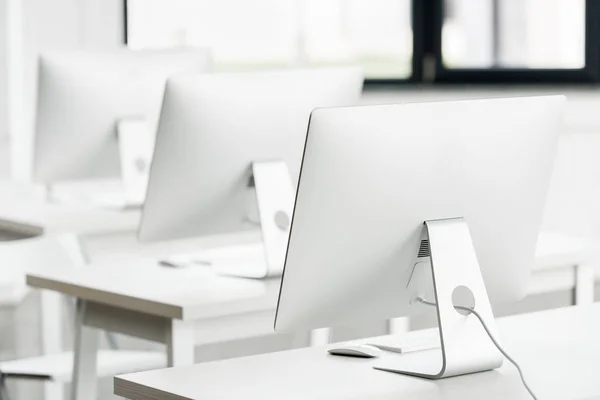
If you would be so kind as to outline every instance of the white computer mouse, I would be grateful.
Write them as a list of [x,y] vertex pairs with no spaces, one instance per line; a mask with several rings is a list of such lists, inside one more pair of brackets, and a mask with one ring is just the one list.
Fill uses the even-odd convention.
[[381,350],[374,346],[364,344],[362,345],[357,345],[341,347],[329,349],[328,352],[333,355],[342,356],[364,358],[376,358],[381,354]]

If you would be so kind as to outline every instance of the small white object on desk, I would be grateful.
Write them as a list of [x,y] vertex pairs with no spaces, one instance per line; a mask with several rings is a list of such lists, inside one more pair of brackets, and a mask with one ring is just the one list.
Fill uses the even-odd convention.
[[333,348],[328,350],[328,354],[334,355],[351,357],[366,358],[374,358],[379,357],[382,352],[382,350],[375,346],[366,344],[361,344],[357,345],[353,345]]

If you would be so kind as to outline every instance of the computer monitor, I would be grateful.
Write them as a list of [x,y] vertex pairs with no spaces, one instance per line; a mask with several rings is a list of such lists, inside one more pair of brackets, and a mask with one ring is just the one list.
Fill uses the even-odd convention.
[[464,299],[472,304],[494,332],[494,322],[490,303],[518,300],[525,295],[553,166],[565,100],[562,96],[540,97],[319,109],[311,113],[275,323],[276,331],[298,331],[363,323],[419,313],[428,307],[421,300],[425,299],[436,307],[441,337],[442,349],[383,359],[378,368],[430,378],[438,378],[496,368],[502,360],[474,315],[460,315],[454,308],[456,297],[464,293]]
[[209,53],[203,49],[136,51],[118,49],[109,51],[85,51],[53,52],[40,55],[38,69],[38,92],[33,164],[33,177],[35,181],[50,185],[60,181],[87,180],[102,178],[117,178],[122,175],[127,180],[131,175],[131,169],[147,174],[149,163],[143,156],[151,153],[162,101],[166,79],[176,73],[207,71],[210,65]]
[[232,249],[227,250],[226,260],[220,259],[220,271],[253,277],[281,274],[293,204],[308,121],[311,112],[315,107],[355,104],[359,101],[363,82],[362,72],[358,67],[343,68],[179,76],[168,81],[157,135],[146,200],[138,237],[143,241],[152,241],[262,230],[263,243],[235,255]]

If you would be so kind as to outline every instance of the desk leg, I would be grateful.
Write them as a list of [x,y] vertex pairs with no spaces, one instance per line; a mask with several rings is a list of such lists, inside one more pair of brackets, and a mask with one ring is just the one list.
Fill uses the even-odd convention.
[[[42,344],[42,354],[55,354],[63,351],[62,340],[63,335],[62,331],[63,315],[62,311],[64,306],[64,296],[57,292],[46,290],[40,290],[40,310],[41,322]],[[64,386],[62,382],[54,382],[50,381],[44,383],[44,400],[64,400]]]
[[195,338],[195,329],[193,321],[171,320],[166,335],[166,339],[168,363],[169,367],[194,364]]
[[331,328],[321,328],[319,329],[314,329],[310,331],[310,339],[309,343],[310,347],[323,346],[329,344],[330,340]]
[[64,392],[64,384],[61,382],[44,382],[44,400],[64,400],[65,397]]
[[97,358],[99,339],[99,331],[95,328],[90,327],[85,325],[87,303],[85,300],[77,299],[75,323],[74,361],[71,394],[71,400],[96,400],[97,396]]
[[387,325],[388,334],[402,334],[408,332],[410,329],[410,319],[407,317],[402,317],[398,318],[388,319],[388,327]]
[[591,265],[583,264],[575,267],[575,278],[574,301],[575,305],[589,304],[594,302],[595,288],[595,273],[594,269]]
[[40,290],[40,310],[42,334],[42,350],[43,354],[54,354],[63,351],[62,340],[62,329],[63,315],[62,311],[63,305],[63,297],[60,293],[46,290]]
[[0,374],[0,400],[10,400],[6,386],[6,381],[4,376]]

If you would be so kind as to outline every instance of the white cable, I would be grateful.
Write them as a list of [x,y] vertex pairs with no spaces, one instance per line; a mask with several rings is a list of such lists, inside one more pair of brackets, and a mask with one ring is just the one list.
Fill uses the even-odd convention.
[[[460,306],[454,305],[454,309],[465,311],[470,313],[474,315],[479,321],[490,339],[495,346],[500,352],[510,363],[514,365],[518,372],[521,380],[524,386],[528,392],[534,400],[538,400],[537,396],[535,395],[530,387],[526,381],[523,373],[519,365],[500,345],[494,337],[490,331],[487,325],[484,321],[480,314],[471,307]],[[436,306],[436,303],[428,301],[420,297],[417,297],[416,300],[421,303],[427,305],[432,306]]]

